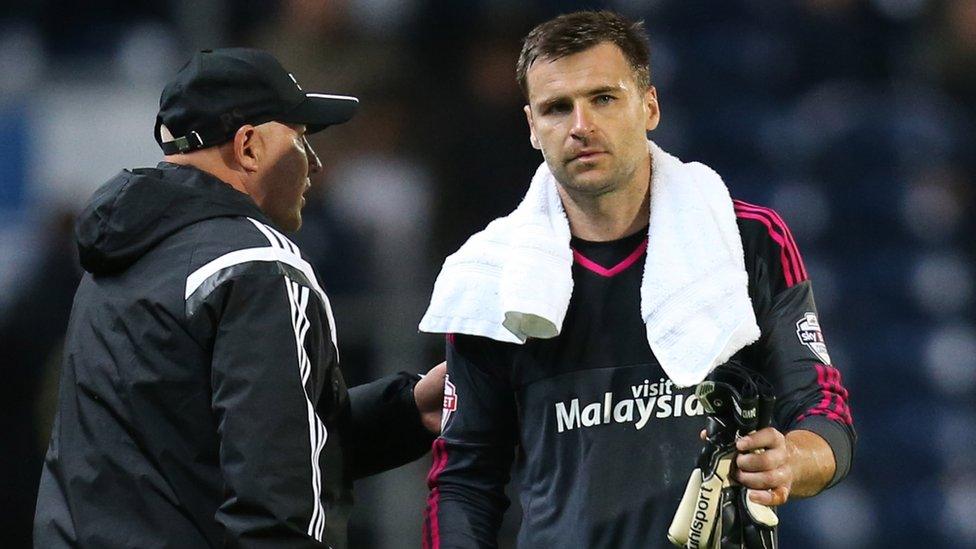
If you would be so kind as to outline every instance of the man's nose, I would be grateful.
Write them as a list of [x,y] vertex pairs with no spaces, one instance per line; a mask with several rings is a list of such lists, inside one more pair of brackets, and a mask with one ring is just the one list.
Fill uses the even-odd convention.
[[303,136],[303,140],[306,151],[307,158],[309,166],[309,173],[312,174],[319,173],[322,169],[322,163],[305,136]]
[[572,136],[578,139],[586,139],[594,132],[594,125],[591,111],[583,104],[577,104],[573,111],[573,125],[571,131]]
[[572,132],[574,137],[581,139],[585,139],[590,136],[595,128],[593,117],[593,112],[586,103],[582,101],[573,108],[573,125]]

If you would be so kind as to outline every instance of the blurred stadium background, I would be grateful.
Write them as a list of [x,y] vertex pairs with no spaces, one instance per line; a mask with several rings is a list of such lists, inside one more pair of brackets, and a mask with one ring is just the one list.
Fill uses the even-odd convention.
[[[56,394],[61,342],[79,273],[71,233],[73,218],[94,188],[121,168],[155,164],[161,156],[150,134],[161,87],[193,50],[224,45],[254,45],[272,50],[308,89],[358,94],[363,108],[352,124],[327,130],[313,141],[326,167],[297,240],[316,265],[336,307],[345,371],[352,384],[400,369],[421,371],[440,360],[441,341],[415,331],[441,260],[474,231],[515,206],[540,158],[529,146],[513,69],[522,37],[531,26],[560,12],[605,6],[645,20],[652,40],[652,78],[662,102],[662,124],[652,137],[682,159],[703,161],[722,173],[735,196],[776,207],[792,226],[813,279],[830,350],[850,390],[860,442],[848,481],[814,500],[790,503],[783,511],[783,548],[976,547],[976,306],[973,131],[976,120],[976,0],[622,0],[603,2],[540,0],[169,0],[30,0],[5,4],[0,17],[0,398],[0,538],[4,547],[28,546],[37,480]],[[428,459],[360,483],[351,534],[355,547],[418,547]],[[518,512],[510,511],[505,537],[510,546]]]

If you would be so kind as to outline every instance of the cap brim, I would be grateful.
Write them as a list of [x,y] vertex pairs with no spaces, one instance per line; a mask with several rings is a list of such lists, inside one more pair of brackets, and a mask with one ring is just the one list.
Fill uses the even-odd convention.
[[307,93],[305,100],[280,119],[280,121],[306,125],[306,134],[314,133],[330,126],[346,122],[352,118],[358,108],[359,101],[356,97],[339,95],[312,93]]

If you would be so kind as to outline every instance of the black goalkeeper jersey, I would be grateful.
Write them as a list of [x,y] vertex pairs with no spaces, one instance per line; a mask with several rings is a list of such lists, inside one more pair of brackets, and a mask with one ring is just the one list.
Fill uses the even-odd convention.
[[[465,335],[448,336],[448,377],[443,435],[434,442],[424,534],[424,547],[495,547],[502,516],[509,503],[504,492],[513,462],[523,514],[517,543],[524,548],[668,548],[666,533],[702,443],[697,435],[704,425],[704,412],[691,387],[678,389],[667,377],[649,347],[640,310],[639,291],[647,245],[646,230],[614,242],[596,243],[572,239],[574,290],[560,336],[549,340],[531,339],[522,346]],[[767,376],[778,393],[774,425],[783,432],[802,428],[821,435],[833,449],[837,466],[831,486],[843,478],[849,470],[855,437],[847,397],[837,369],[832,366],[818,321],[811,286],[792,235],[780,217],[770,209],[734,201],[749,280],[749,291],[762,337],[732,357]]]

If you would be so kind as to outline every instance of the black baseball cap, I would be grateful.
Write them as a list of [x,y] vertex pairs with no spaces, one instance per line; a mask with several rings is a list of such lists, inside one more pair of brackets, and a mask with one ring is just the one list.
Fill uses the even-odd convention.
[[[183,153],[224,143],[233,137],[237,130],[244,124],[256,125],[272,121],[306,125],[306,133],[313,133],[330,126],[348,121],[358,108],[358,99],[352,96],[305,92],[290,73],[269,52],[248,48],[224,48],[199,51],[179,70],[176,77],[163,88],[155,128],[155,138],[165,154]],[[162,124],[174,136],[174,140],[164,142],[160,133]]]

